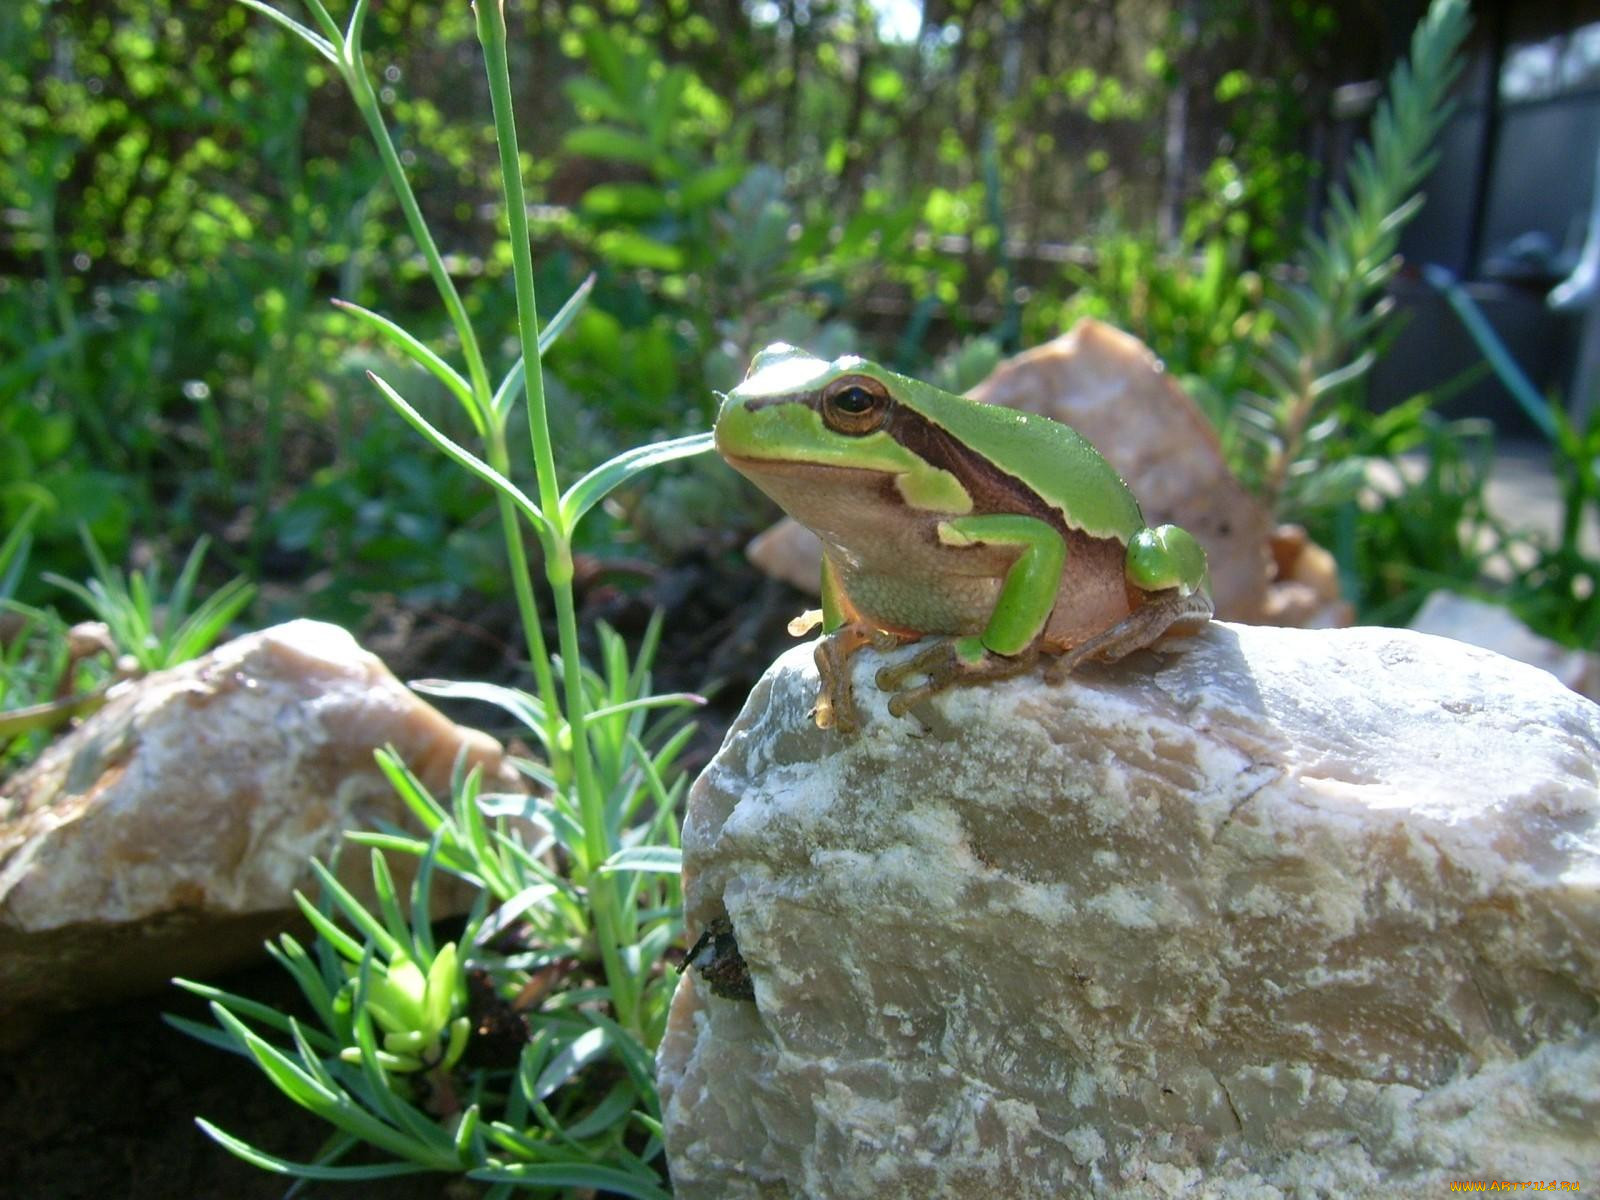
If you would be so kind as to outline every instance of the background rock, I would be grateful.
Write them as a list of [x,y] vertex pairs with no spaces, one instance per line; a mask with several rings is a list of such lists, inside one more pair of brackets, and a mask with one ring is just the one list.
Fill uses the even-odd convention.
[[1272,514],[1231,475],[1214,428],[1152,350],[1131,334],[1086,317],[1065,334],[1008,360],[968,393],[973,399],[1042,414],[1072,427],[1089,440],[1128,483],[1141,506],[1148,525],[1175,522],[1197,537],[1208,554],[1218,615],[1227,620],[1260,621],[1270,577],[1269,541],[1275,528]]
[[1452,592],[1440,590],[1430,593],[1410,624],[1410,628],[1479,646],[1549,671],[1564,685],[1592,699],[1600,700],[1600,653],[1567,647],[1534,633],[1507,608]]
[[684,834],[687,929],[728,916],[755,990],[754,1003],[716,997],[691,972],[681,984],[658,1060],[676,1194],[683,1198],[1243,1197],[1444,1194],[1451,1179],[1581,1180],[1600,1177],[1600,709],[1538,670],[1446,640],[1395,630],[1300,631],[1215,624],[1176,653],[1143,652],[1114,667],[1091,666],[1053,690],[1033,678],[945,694],[928,707],[929,728],[890,718],[870,679],[881,658],[863,653],[855,680],[867,727],[854,741],[812,727],[810,647],[798,647],[771,670],[691,796]]
[[[162,985],[173,974],[213,973],[260,956],[262,939],[285,925],[293,888],[309,886],[308,859],[332,854],[346,830],[410,822],[405,808],[372,760],[374,750],[390,744],[435,793],[446,795],[457,752],[486,770],[488,790],[522,789],[495,739],[458,726],[410,692],[342,628],[309,621],[295,621],[227,643],[198,661],[152,675],[121,693],[0,791],[0,1010],[44,1003],[76,1006]],[[339,874],[360,893],[371,893],[367,850],[348,847]],[[390,856],[401,887],[409,881],[409,860]],[[462,903],[444,878],[443,904]]]

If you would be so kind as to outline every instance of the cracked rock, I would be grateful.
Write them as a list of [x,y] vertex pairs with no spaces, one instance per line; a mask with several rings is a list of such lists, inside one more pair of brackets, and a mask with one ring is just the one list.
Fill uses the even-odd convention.
[[1600,1175],[1600,708],[1533,668],[1443,639],[1388,629],[1308,631],[1212,624],[1201,636],[1048,686],[1035,677],[947,693],[922,709],[923,722],[891,718],[870,679],[886,659],[863,652],[854,678],[866,728],[855,740],[813,727],[810,647],[797,647],[768,672],[691,796],[683,837],[688,928],[727,921],[748,971],[754,1002],[720,998],[692,971],[681,980],[658,1061],[675,1194],[685,1199],[1371,1196],[1443,1193],[1454,1178],[1591,1181]]

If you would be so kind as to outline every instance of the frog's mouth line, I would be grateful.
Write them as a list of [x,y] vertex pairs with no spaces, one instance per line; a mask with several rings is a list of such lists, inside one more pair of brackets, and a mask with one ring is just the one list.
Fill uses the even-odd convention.
[[830,473],[841,477],[858,479],[866,474],[891,479],[899,478],[905,472],[889,471],[881,468],[849,466],[837,463],[788,457],[772,458],[719,451],[730,466],[742,471],[747,467],[767,475],[784,475]]

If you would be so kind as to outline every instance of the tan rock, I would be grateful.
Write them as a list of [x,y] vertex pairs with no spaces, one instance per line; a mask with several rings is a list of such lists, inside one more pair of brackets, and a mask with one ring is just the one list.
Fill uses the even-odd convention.
[[1307,631],[1215,624],[1176,651],[1086,669],[1054,689],[1033,678],[945,694],[928,707],[928,726],[890,718],[870,678],[883,659],[865,652],[855,678],[867,728],[853,741],[815,728],[807,716],[817,687],[808,646],[789,653],[765,677],[691,796],[683,835],[688,932],[728,917],[756,999],[722,999],[691,973],[680,986],[658,1062],[673,1183],[682,1200],[1255,1197],[1445,1195],[1451,1179],[1594,1180],[1600,1168],[1600,709],[1534,668],[1438,638],[1384,629]]
[[[340,627],[296,621],[230,642],[197,661],[154,675],[122,691],[0,791],[0,1010],[42,1003],[86,1004],[160,985],[173,973],[206,974],[256,958],[262,937],[284,927],[293,889],[309,885],[308,859],[333,854],[346,830],[409,822],[404,807],[373,762],[374,750],[390,744],[437,795],[448,795],[450,770],[458,752],[485,769],[494,789],[520,789],[497,741],[458,726],[410,692]],[[349,846],[340,873],[360,891],[371,892],[367,850]],[[409,862],[395,856],[391,864],[403,882]]]
[[1086,437],[1130,485],[1150,525],[1175,522],[1193,534],[1207,551],[1219,616],[1226,620],[1259,620],[1269,579],[1268,541],[1273,529],[1272,515],[1238,482],[1227,468],[1218,439],[1208,420],[1147,346],[1134,336],[1087,317],[1061,337],[1009,359],[969,393],[971,398],[1043,414],[1069,425]]
[[820,573],[823,548],[817,535],[792,518],[784,517],[750,541],[746,548],[747,557],[763,574],[815,595],[820,594]]
[[1258,623],[1305,628],[1338,628],[1350,625],[1354,620],[1354,607],[1341,595],[1337,562],[1331,553],[1310,540],[1304,527],[1286,524],[1277,526],[1268,542],[1274,568],[1272,583],[1265,597]]

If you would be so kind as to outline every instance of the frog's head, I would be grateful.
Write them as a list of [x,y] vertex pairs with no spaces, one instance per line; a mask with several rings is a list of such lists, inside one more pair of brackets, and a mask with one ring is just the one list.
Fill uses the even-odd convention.
[[843,357],[831,363],[784,343],[774,343],[756,355],[744,380],[726,395],[714,427],[718,450],[737,465],[753,460],[793,464],[810,461],[843,466],[855,465],[865,439],[884,428],[894,403],[892,374],[858,357]]
[[[971,498],[946,463],[930,462],[915,446],[923,443],[928,420],[917,398],[928,388],[854,355],[828,362],[781,342],[757,354],[745,379],[726,395],[715,424],[716,446],[726,460],[815,530],[824,517],[811,511],[820,503],[833,510],[846,492],[875,487],[884,476],[892,478],[901,506],[958,513],[971,510]],[[872,508],[883,516],[879,502],[858,497],[858,509]]]

